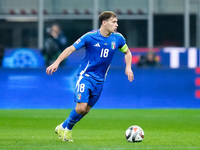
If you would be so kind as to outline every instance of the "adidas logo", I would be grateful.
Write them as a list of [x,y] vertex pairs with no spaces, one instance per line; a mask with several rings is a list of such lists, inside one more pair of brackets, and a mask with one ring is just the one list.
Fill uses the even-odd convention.
[[93,46],[97,47],[100,47],[100,44],[98,43]]

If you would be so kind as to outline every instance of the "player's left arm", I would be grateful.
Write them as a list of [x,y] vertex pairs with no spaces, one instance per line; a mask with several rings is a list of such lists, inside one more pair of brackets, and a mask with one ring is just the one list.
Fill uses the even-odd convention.
[[131,68],[132,59],[132,55],[129,49],[128,48],[126,52],[124,52],[125,54],[125,58],[126,66],[125,73],[128,77],[128,79],[131,83],[134,79],[134,75],[133,72]]
[[120,47],[120,51],[124,52],[125,56],[125,62],[126,64],[125,73],[128,77],[128,79],[131,83],[134,79],[134,75],[133,72],[131,68],[132,59],[132,55],[129,49],[128,50],[128,46],[125,44],[121,49]]

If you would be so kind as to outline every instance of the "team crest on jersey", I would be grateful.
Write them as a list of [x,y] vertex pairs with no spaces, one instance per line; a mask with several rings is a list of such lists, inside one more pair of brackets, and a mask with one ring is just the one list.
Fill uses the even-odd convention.
[[77,96],[78,100],[82,99],[81,98],[81,94],[80,92]]
[[115,49],[116,45],[117,44],[113,41],[111,44],[111,48],[114,49]]

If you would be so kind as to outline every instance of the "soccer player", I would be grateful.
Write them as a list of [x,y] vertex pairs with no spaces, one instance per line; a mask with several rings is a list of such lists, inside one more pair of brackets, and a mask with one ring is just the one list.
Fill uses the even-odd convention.
[[66,48],[60,55],[53,64],[46,69],[46,73],[50,75],[56,71],[60,63],[65,59],[72,53],[77,50],[82,49],[80,48],[85,47],[86,53],[84,57],[81,62],[77,76],[78,76],[75,91],[75,98],[76,106],[70,113],[68,118],[62,123],[56,127],[55,131],[58,135],[59,139],[62,141],[68,141],[73,142],[72,135],[72,129],[75,124],[86,115],[95,104],[99,98],[101,93],[106,76],[112,59],[115,52],[118,49],[125,54],[125,60],[126,64],[125,73],[131,83],[134,77],[131,67],[132,55],[128,48],[124,37],[120,33],[116,32],[118,26],[116,14],[110,11],[103,11],[99,16],[99,20],[101,24],[100,29],[89,32],[85,34],[80,38],[72,45]]

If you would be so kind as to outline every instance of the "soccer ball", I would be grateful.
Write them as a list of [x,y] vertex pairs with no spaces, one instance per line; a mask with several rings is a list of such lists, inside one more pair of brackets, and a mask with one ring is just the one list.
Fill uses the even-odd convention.
[[126,130],[125,135],[127,141],[130,142],[141,142],[143,140],[144,136],[144,132],[142,128],[136,125],[132,125],[134,126],[131,126]]

